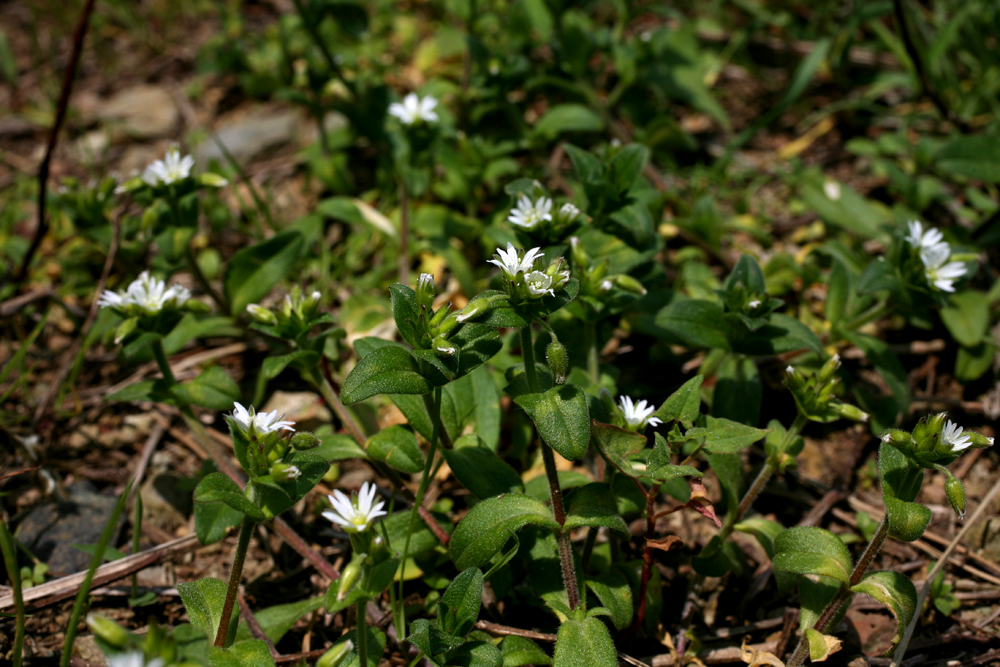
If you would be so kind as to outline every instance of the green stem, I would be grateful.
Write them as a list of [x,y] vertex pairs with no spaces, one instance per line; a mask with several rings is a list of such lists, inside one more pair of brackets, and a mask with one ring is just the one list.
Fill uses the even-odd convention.
[[231,621],[246,555],[255,525],[255,521],[248,516],[244,516],[234,557],[233,565],[217,634],[213,645],[220,648],[227,648],[231,643],[230,638],[236,634],[230,631]]
[[190,245],[184,250],[189,266],[196,281],[199,285],[225,314],[230,312],[229,305],[224,296],[214,289],[198,264]]
[[16,618],[16,627],[13,648],[13,667],[21,667],[22,656],[25,633],[26,615],[21,586],[20,572],[17,563],[17,554],[13,538],[2,516],[0,516],[0,548],[2,552],[5,568],[11,581],[12,593],[14,599]]
[[[132,554],[139,554],[142,519],[142,503],[141,492],[136,495],[135,501],[132,542]],[[138,587],[137,574],[133,574],[131,580],[131,592],[132,598],[138,598]]]
[[[541,448],[549,489],[554,518],[560,526],[555,532],[558,544],[560,561],[570,609],[575,610],[581,602],[574,561],[570,533],[562,527],[565,523],[565,511],[553,451],[548,445],[542,442]],[[541,389],[535,365],[532,334],[530,324],[520,329],[522,353],[529,390],[533,393],[540,393]]]
[[349,410],[342,402],[333,387],[327,379],[318,373],[314,373],[312,379],[313,383],[319,390],[324,399],[339,417],[341,421],[359,445],[363,448],[366,446],[366,436]]
[[[89,597],[94,574],[103,560],[104,553],[114,533],[132,487],[133,482],[130,481],[113,510],[103,531],[93,555],[84,581],[78,591],[67,627],[60,664],[63,667],[69,666],[78,625]],[[14,577],[18,576],[15,571]]]
[[357,643],[357,647],[359,662],[359,667],[367,667],[368,644],[366,611],[367,599],[361,599],[356,604],[356,609]]
[[[434,390],[433,405],[430,410],[433,426],[432,436],[429,450],[422,473],[421,480],[410,517],[409,526],[404,545],[401,564],[401,572],[405,573],[406,561],[409,555],[410,540],[414,530],[416,520],[429,482],[431,469],[436,453],[441,426],[440,414],[442,399],[442,388],[437,386]],[[399,586],[399,595],[398,599],[399,609],[396,620],[397,634],[400,642],[406,638],[406,627],[405,610],[403,605],[404,597],[404,579],[401,575]]]
[[587,320],[585,324],[585,332],[587,352],[587,367],[591,382],[595,385],[599,383],[599,352],[597,336],[597,322],[594,320]]
[[161,337],[153,340],[152,346],[155,358],[165,380],[171,385],[175,385],[177,383],[164,350]]
[[[851,589],[861,581],[888,535],[888,517],[884,517],[880,523],[874,535],[853,569],[848,586],[842,588],[819,616],[813,626],[814,629],[824,634],[831,630],[830,626],[832,621],[837,617],[842,606],[853,594]],[[804,633],[797,647],[791,658],[787,663],[787,667],[797,667],[803,663],[809,652],[809,645]]]
[[879,302],[852,320],[839,327],[842,331],[854,331],[868,323],[880,317],[890,310],[890,304],[888,300],[884,300]]

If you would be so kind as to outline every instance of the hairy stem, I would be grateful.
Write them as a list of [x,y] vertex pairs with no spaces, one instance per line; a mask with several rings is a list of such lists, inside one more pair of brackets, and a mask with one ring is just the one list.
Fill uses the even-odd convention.
[[367,661],[368,645],[366,610],[367,602],[365,598],[356,603],[357,648],[359,661],[359,667],[367,667],[368,663]]
[[[570,609],[574,611],[580,603],[580,591],[578,586],[572,547],[569,531],[561,528],[556,533],[561,566]],[[555,519],[561,527],[565,524],[565,512],[553,450],[542,441],[542,454],[549,486],[552,508]],[[521,328],[520,333],[523,359],[529,388],[532,393],[540,393],[541,389],[535,365],[532,334],[530,325]]]
[[10,579],[16,614],[16,625],[12,657],[14,667],[21,667],[22,656],[25,633],[26,616],[21,585],[20,573],[17,563],[17,554],[13,538],[2,516],[0,516],[0,548],[2,552],[5,568]]
[[229,627],[237,597],[237,592],[240,584],[244,562],[255,523],[249,516],[244,516],[241,527],[226,596],[214,645],[220,648],[226,648],[229,644],[230,631]]
[[597,322],[594,320],[587,320],[585,324],[585,333],[587,352],[587,364],[588,374],[592,383],[596,385],[599,383],[599,351],[597,335]]
[[[878,553],[888,535],[888,517],[884,517],[868,545],[857,562],[852,572],[849,585],[841,589],[820,615],[814,624],[812,628],[824,634],[833,629],[829,626],[838,613],[843,604],[850,598],[852,594],[850,589],[860,583],[875,557]],[[787,667],[797,667],[802,664],[809,653],[809,645],[804,633],[795,651],[787,664]]]
[[[431,469],[436,454],[441,426],[440,416],[442,388],[437,386],[434,390],[433,405],[430,410],[433,426],[431,441],[414,504],[414,508],[410,516],[409,526],[404,545],[400,567],[405,571],[406,561],[408,557],[411,537],[415,526],[415,521],[421,507],[426,490],[429,483]],[[404,579],[401,575],[399,584],[398,611],[397,616],[395,609],[397,636],[401,642],[406,636],[406,621],[403,603],[404,597]]]
[[155,358],[164,378],[170,385],[175,385],[177,382],[173,374],[162,343],[162,339],[158,338],[153,341],[152,346]]

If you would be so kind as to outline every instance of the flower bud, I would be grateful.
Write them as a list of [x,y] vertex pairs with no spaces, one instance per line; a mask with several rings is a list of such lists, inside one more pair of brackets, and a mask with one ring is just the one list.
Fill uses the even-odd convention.
[[912,449],[914,444],[914,440],[908,432],[898,429],[888,429],[879,436],[882,442],[893,445],[905,453]]
[[451,310],[451,302],[447,302],[449,303],[438,309],[429,320],[428,325],[431,328],[439,327],[452,311]]
[[607,274],[609,266],[609,261],[607,259],[603,260],[592,269],[588,275],[589,280],[593,283],[596,283],[604,279]]
[[[450,334],[460,323],[459,318],[458,320],[459,315],[457,311],[452,311],[448,313],[448,315],[437,327],[437,333],[446,336]],[[442,310],[450,310],[450,303],[447,308],[443,308]]]
[[637,295],[644,296],[647,292],[646,288],[636,279],[626,274],[621,274],[617,276],[615,283],[619,288]]
[[447,356],[454,356],[457,352],[457,348],[448,340],[446,336],[440,335],[433,340],[432,347],[437,354]]
[[95,636],[110,645],[121,650],[132,643],[132,638],[127,630],[112,620],[92,612],[86,616],[86,623]]
[[966,515],[967,501],[964,486],[959,479],[950,474],[945,484],[945,491],[949,501],[960,519],[964,519]]
[[476,318],[486,313],[489,308],[489,301],[487,297],[479,296],[470,301],[462,310],[456,318],[460,324],[470,319]]
[[344,569],[338,582],[337,601],[343,601],[349,594],[351,590],[359,581],[362,574],[362,561],[365,555],[363,554],[355,554],[350,563]]
[[197,299],[192,298],[185,301],[181,308],[181,309],[191,313],[200,314],[205,314],[211,312],[211,307],[207,304]]
[[132,317],[123,321],[118,327],[115,334],[115,344],[119,344],[136,330],[138,323],[138,317]]
[[271,466],[269,472],[274,480],[279,483],[285,483],[298,478],[301,474],[300,470],[297,466],[278,461]]
[[801,373],[790,365],[786,367],[785,382],[786,386],[791,390],[802,389],[805,385],[805,379]]
[[350,639],[336,644],[320,657],[315,667],[338,667],[348,656],[354,648],[354,644]]
[[328,470],[324,475],[322,479],[325,483],[331,484],[335,483],[340,477],[340,473],[341,473],[339,465],[335,463],[331,463]]
[[202,186],[220,188],[228,185],[228,180],[217,174],[210,172],[204,172],[197,177],[197,179]]
[[971,446],[975,448],[983,448],[991,446],[994,444],[994,438],[985,436],[979,433],[971,431],[964,431],[969,437],[971,441]]
[[818,375],[818,381],[821,383],[826,383],[832,378],[841,365],[841,361],[838,354],[834,354],[821,368]]
[[290,441],[292,447],[297,450],[306,450],[314,448],[321,444],[321,440],[310,432],[298,432],[294,435],[293,435]]
[[570,238],[571,258],[573,262],[574,266],[577,270],[584,270],[588,268],[590,263],[590,259],[586,252],[583,248],[578,237],[574,236]]
[[418,279],[416,293],[416,299],[418,308],[422,306],[429,309],[432,308],[435,292],[435,288],[433,276],[428,273],[421,273]]
[[556,215],[556,222],[561,225],[566,225],[574,221],[580,213],[580,209],[573,204],[568,202],[561,206]]
[[568,353],[565,346],[555,338],[546,348],[546,359],[553,376],[554,383],[561,386],[565,381],[569,366],[568,359]]
[[837,411],[841,417],[855,421],[866,422],[869,420],[869,415],[859,408],[853,405],[845,403],[839,403],[837,406]]

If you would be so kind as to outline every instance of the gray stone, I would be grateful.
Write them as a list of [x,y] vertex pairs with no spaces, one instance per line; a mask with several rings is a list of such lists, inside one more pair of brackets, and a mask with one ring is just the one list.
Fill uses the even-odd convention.
[[169,533],[173,533],[179,528],[187,524],[187,518],[193,510],[192,501],[193,490],[184,486],[184,478],[174,473],[163,473],[151,476],[143,485],[140,492],[143,504],[143,520],[152,524]]
[[[295,139],[298,122],[298,114],[291,110],[266,110],[253,113],[223,124],[216,133],[218,139],[240,164],[245,164],[269,150],[291,142]],[[210,136],[195,151],[196,162],[206,169],[210,160],[214,159],[223,164],[226,160],[221,150]]]
[[169,91],[161,87],[141,85],[120,91],[100,105],[97,110],[97,116],[104,123],[130,137],[141,139],[150,139],[170,136],[176,131],[180,115]]

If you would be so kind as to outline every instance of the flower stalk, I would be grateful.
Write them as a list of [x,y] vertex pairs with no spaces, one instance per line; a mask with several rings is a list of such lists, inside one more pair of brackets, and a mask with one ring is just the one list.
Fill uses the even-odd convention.
[[248,516],[244,516],[241,527],[228,586],[218,630],[213,646],[226,649],[235,635],[235,624],[230,633],[230,624],[242,575],[242,571],[251,536],[256,522]]

